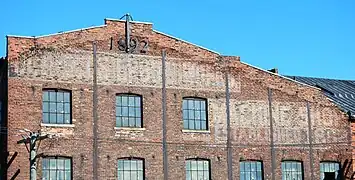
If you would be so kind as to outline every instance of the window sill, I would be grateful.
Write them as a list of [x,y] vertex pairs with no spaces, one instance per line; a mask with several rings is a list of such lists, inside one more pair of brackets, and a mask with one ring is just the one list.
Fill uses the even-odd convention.
[[134,131],[142,131],[147,130],[145,128],[141,128],[129,127],[114,127],[115,130],[119,130]]
[[210,134],[210,130],[196,130],[182,129],[182,132],[185,133],[197,133],[206,134]]
[[41,126],[44,127],[51,127],[66,128],[73,128],[76,126],[73,124],[49,124],[41,123]]

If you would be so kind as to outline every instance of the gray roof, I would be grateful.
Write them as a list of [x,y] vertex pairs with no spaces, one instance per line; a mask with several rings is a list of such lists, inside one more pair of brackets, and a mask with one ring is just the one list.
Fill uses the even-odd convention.
[[355,81],[351,80],[340,80],[334,79],[316,78],[310,77],[290,76],[285,76],[287,77],[300,82],[313,86],[320,88],[324,93],[324,94],[332,100],[344,111],[348,113],[350,111],[351,115],[355,115]]

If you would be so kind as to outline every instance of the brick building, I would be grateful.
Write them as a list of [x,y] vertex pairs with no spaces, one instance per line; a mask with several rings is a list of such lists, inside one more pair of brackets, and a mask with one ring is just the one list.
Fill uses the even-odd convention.
[[[167,171],[168,179],[204,179],[227,180],[229,171],[234,179],[312,179],[320,179],[324,172],[335,172],[350,177],[352,172],[351,163],[351,133],[349,117],[323,94],[320,89],[247,64],[241,61],[239,57],[225,56],[218,53],[154,30],[151,23],[130,22],[130,53],[125,53],[125,21],[110,19],[105,19],[105,25],[38,37],[7,36],[8,87],[7,110],[3,112],[7,128],[6,145],[2,150],[8,153],[7,161],[10,165],[7,169],[7,178],[28,179],[29,173],[28,153],[24,145],[15,143],[21,139],[19,130],[24,128],[44,134],[53,134],[53,138],[48,138],[37,143],[39,156],[37,169],[39,179],[92,179],[96,176],[100,179],[164,179],[164,167]],[[93,53],[93,41],[96,45],[96,53]],[[162,58],[162,50],[166,51],[166,58]],[[164,154],[168,163],[164,166]],[[96,54],[96,64],[92,55]]]

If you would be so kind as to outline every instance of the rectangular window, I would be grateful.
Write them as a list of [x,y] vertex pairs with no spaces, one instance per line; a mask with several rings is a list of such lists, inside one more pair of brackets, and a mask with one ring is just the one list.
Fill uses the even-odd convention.
[[282,180],[303,180],[303,171],[302,162],[296,161],[285,161],[283,162],[282,163]]
[[263,179],[262,162],[258,161],[241,161],[240,164],[240,180],[261,180]]
[[207,102],[205,99],[199,98],[184,98],[183,101],[183,125],[184,129],[197,130],[208,130],[207,111]]
[[210,167],[209,160],[197,159],[188,159],[190,160],[186,160],[186,180],[210,180]]
[[126,158],[128,159],[119,159],[118,162],[118,180],[144,180],[144,160],[142,159],[130,158]]
[[42,159],[42,180],[71,180],[72,178],[72,172],[71,158],[57,157],[47,157]]
[[42,113],[43,120],[42,122],[46,124],[71,124],[71,93],[67,91],[59,90],[45,90],[43,91],[42,108]]
[[334,162],[321,162],[320,165],[320,174],[321,172],[320,176],[321,178],[319,179],[323,180],[325,176],[325,173],[334,173],[335,177],[335,179],[341,179],[338,176],[338,175],[340,168],[340,163]]
[[116,96],[116,127],[132,127],[139,128],[143,127],[142,120],[142,101],[141,96],[137,95],[129,94],[121,94]]

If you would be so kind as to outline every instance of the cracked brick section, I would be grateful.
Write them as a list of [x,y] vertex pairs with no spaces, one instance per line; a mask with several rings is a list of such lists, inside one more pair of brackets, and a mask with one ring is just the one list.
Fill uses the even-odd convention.
[[[152,23],[132,23],[132,38],[149,41],[149,47],[147,53],[122,54],[116,45],[119,38],[124,36],[124,22],[115,20],[105,20],[105,26],[35,38],[8,37],[9,83],[9,152],[20,152],[9,171],[9,177],[18,169],[22,169],[18,179],[27,179],[29,171],[26,148],[15,143],[19,138],[17,130],[22,128],[60,134],[59,138],[47,139],[41,142],[40,153],[73,157],[73,179],[92,179],[92,76],[93,72],[92,55],[92,41],[98,41],[98,109],[99,157],[98,168],[100,179],[117,179],[117,159],[123,157],[140,157],[145,159],[146,179],[163,179],[162,150],[162,111],[161,49],[167,49],[166,75],[167,81],[167,133],[169,164],[169,179],[185,179],[185,159],[197,157],[211,159],[211,179],[227,179],[227,171],[226,142],[227,138],[225,96],[224,64],[226,61],[230,71],[230,86],[231,134],[233,157],[233,177],[239,180],[239,161],[247,159],[262,160],[264,167],[264,176],[266,180],[271,179],[270,122],[267,87],[273,89],[272,109],[274,125],[274,138],[276,146],[276,179],[281,179],[281,161],[291,159],[303,161],[305,179],[310,179],[309,146],[308,120],[306,102],[310,102],[311,111],[315,175],[319,180],[319,161],[338,161],[344,163],[351,160],[352,153],[349,141],[351,139],[350,128],[347,116],[325,97],[320,90],[284,78],[240,62],[239,57],[223,56],[208,50],[163,34],[152,29]],[[73,127],[49,127],[41,125],[42,107],[42,88],[59,88],[72,90],[72,115]],[[128,92],[139,94],[143,96],[143,129],[115,129],[115,94]],[[182,113],[182,97],[193,96],[208,98],[208,131],[199,133],[195,132],[183,132]],[[41,161],[39,161],[38,172],[41,178]],[[114,46],[111,47],[111,37]]]

